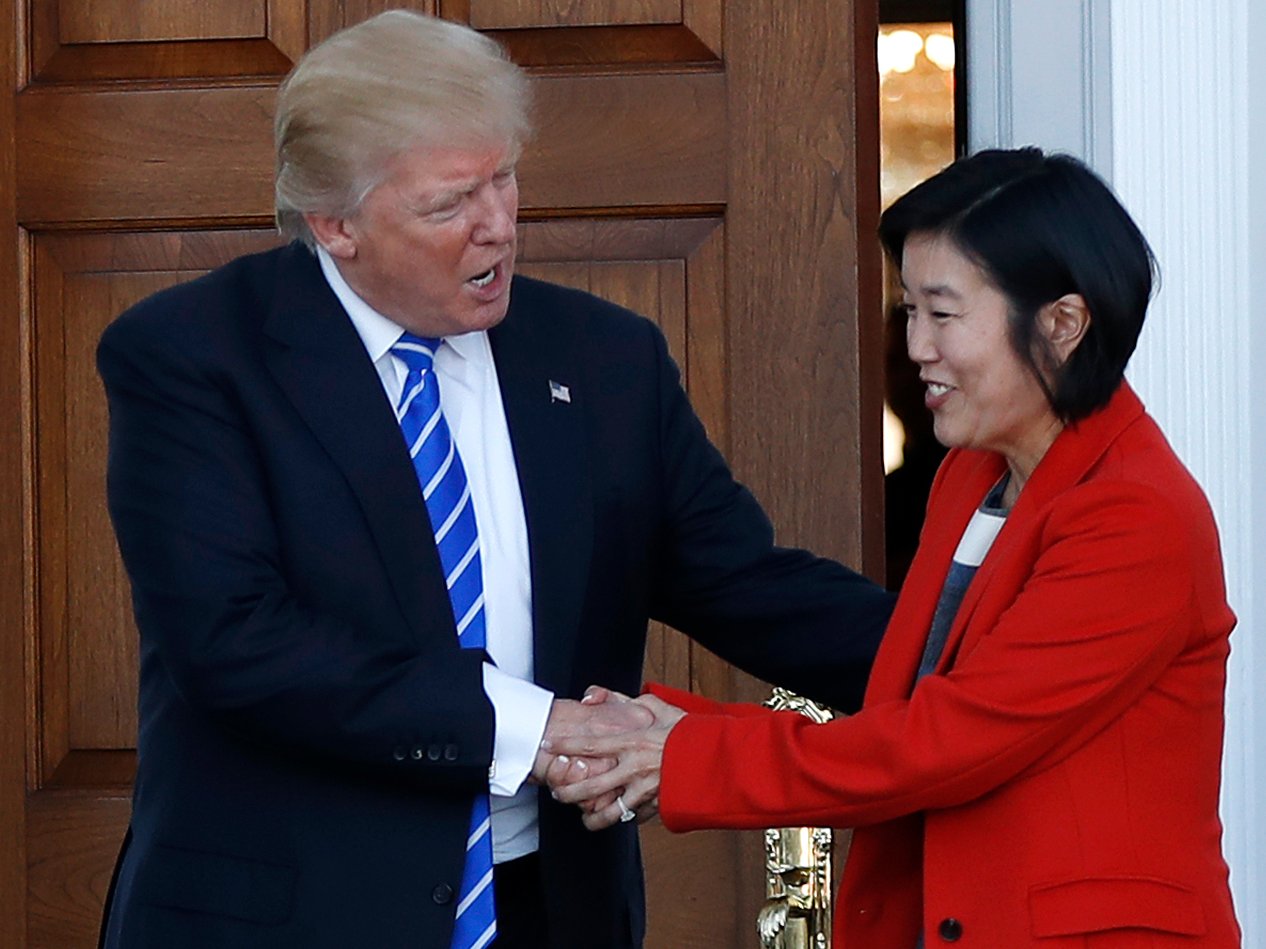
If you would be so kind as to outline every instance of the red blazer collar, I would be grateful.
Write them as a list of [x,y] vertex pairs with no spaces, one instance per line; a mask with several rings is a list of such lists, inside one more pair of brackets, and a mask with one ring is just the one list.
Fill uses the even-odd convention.
[[[928,506],[928,516],[917,553],[904,584],[868,688],[867,704],[889,699],[903,699],[909,696],[939,595],[954,552],[967,525],[989,490],[1006,471],[1006,461],[996,453],[956,449],[948,454],[936,476]],[[975,606],[1001,558],[1005,558],[1009,540],[1021,534],[1059,494],[1083,480],[1121,433],[1144,412],[1143,404],[1124,380],[1105,408],[1064,428],[1038,465],[1020,495],[990,553],[978,571],[960,607],[943,656],[952,656]]]
[[1060,434],[1042,459],[1024,488],[1012,513],[1028,516],[1040,510],[1066,489],[1082,481],[1124,430],[1145,413],[1142,403],[1127,383],[1123,381],[1105,407],[1087,418],[1069,425]]

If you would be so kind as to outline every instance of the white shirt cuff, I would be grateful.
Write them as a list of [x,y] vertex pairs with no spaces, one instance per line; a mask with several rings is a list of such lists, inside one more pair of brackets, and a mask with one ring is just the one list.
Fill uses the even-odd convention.
[[489,776],[490,791],[494,796],[512,797],[527,779],[535,762],[551,709],[554,694],[530,682],[510,675],[488,663],[483,663],[483,688],[493,706],[495,721],[493,758]]

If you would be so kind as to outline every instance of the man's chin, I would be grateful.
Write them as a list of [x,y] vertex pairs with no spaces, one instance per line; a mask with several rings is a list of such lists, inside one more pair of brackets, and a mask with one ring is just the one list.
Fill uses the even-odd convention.
[[490,330],[503,321],[508,313],[509,301],[509,290],[495,303],[478,307],[460,315],[453,321],[451,330],[440,335],[457,335]]
[[503,321],[508,313],[510,296],[509,287],[498,301],[496,305],[475,314],[472,320],[472,332],[476,329],[483,330],[489,330]]

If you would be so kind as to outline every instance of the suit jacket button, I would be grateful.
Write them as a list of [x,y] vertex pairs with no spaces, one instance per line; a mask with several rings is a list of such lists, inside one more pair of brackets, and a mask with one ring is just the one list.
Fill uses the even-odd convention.
[[395,761],[400,762],[404,761],[408,756],[407,750],[402,746],[396,746],[392,752],[392,756]]
[[432,894],[432,898],[435,903],[439,905],[445,905],[451,902],[453,897],[453,889],[449,885],[441,883],[434,887]]
[[960,921],[951,917],[942,920],[939,924],[938,929],[938,933],[941,939],[948,942],[954,942],[959,940],[963,933],[963,927]]
[[427,757],[430,761],[435,762],[439,761],[442,756],[442,748],[437,744],[433,744],[427,747]]
[[411,749],[410,755],[414,761],[420,761],[424,756],[424,751],[420,746],[416,746]]
[[444,748],[443,756],[445,761],[454,762],[458,760],[459,752],[458,746],[455,744],[447,744]]

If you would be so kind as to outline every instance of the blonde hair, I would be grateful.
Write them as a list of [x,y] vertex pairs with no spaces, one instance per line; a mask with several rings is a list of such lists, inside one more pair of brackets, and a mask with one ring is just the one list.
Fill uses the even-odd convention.
[[463,25],[409,11],[393,9],[333,35],[304,55],[279,89],[274,127],[276,164],[275,203],[277,227],[283,236],[316,245],[303,216],[308,212],[348,217],[383,178],[391,160],[415,147],[506,145],[518,150],[530,134],[529,91],[526,77],[496,42]]

